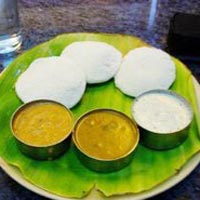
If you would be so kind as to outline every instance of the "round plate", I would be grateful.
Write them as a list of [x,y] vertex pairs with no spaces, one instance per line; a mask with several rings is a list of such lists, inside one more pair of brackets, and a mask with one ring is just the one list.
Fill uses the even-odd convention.
[[[170,178],[161,184],[150,190],[136,194],[129,194],[120,196],[110,197],[107,199],[112,200],[140,200],[148,198],[156,195],[167,190],[183,180],[186,177],[196,168],[200,161],[200,152],[199,152],[189,160],[181,170],[174,176]],[[20,184],[26,188],[38,194],[51,199],[58,200],[70,200],[70,198],[67,198],[55,195],[44,190],[32,184],[26,180],[17,168],[13,166],[8,164],[3,160],[0,157],[0,165],[3,170],[13,179]],[[94,199],[98,200],[105,199],[105,197],[97,191],[93,190],[86,198],[82,198],[89,200]],[[197,98],[198,105],[198,109],[200,112],[200,86],[196,79],[194,77],[193,79]]]

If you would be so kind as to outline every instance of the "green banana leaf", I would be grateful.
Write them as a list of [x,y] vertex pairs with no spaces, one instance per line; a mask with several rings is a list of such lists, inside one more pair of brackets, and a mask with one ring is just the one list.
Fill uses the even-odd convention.
[[[176,76],[176,80],[170,89],[175,91],[185,97],[192,105],[195,115],[189,131],[189,137],[183,144],[176,148],[165,151],[157,151],[149,149],[139,145],[132,162],[129,166],[117,172],[109,173],[98,173],[89,170],[82,165],[77,158],[72,147],[61,157],[53,161],[36,161],[22,155],[17,148],[9,126],[11,116],[15,109],[22,104],[16,95],[14,88],[16,80],[19,76],[29,65],[35,58],[59,55],[66,46],[75,41],[90,40],[104,41],[114,46],[124,54],[134,48],[147,45],[146,43],[135,37],[119,35],[83,33],[75,33],[61,35],[26,52],[15,60],[3,73],[0,78],[0,156],[8,163],[12,165],[17,166],[27,180],[39,187],[44,189],[52,193],[66,197],[75,197],[80,198],[88,194],[94,188],[100,191],[106,196],[129,193],[137,193],[151,189],[176,174],[189,159],[200,150],[199,129],[199,125],[197,113],[197,104],[195,98],[195,93],[192,81],[192,74],[179,60],[173,59],[175,63],[177,72]],[[121,93],[114,85],[113,80],[106,83],[94,85],[88,85],[86,92],[81,101],[72,111],[76,119],[86,111],[96,108],[113,108],[123,112],[131,117],[130,109],[133,99]]]

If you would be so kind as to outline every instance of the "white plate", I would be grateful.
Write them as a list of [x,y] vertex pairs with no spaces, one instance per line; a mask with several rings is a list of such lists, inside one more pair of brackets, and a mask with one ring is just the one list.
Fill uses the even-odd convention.
[[[150,190],[136,194],[129,194],[120,196],[116,196],[108,198],[110,200],[140,200],[148,198],[156,195],[163,192],[172,187],[183,180],[186,177],[195,169],[200,162],[200,151],[199,153],[192,157],[177,174],[161,184]],[[5,161],[0,158],[0,165],[3,170],[13,179],[20,184],[26,188],[40,195],[51,199],[58,200],[70,200],[70,198],[61,197],[44,190],[32,184],[25,179],[19,170],[15,167],[6,163]],[[87,200],[92,200],[93,199],[98,200],[105,199],[98,191],[94,190],[90,193],[90,195],[85,198],[82,199]],[[200,86],[196,79],[193,79],[194,84],[197,96],[198,108],[199,112],[200,110]]]

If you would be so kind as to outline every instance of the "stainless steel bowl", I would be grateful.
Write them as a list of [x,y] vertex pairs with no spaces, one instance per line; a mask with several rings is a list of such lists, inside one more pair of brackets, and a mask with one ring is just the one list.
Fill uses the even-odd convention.
[[24,104],[17,109],[13,114],[11,118],[10,125],[14,138],[15,137],[19,150],[24,154],[34,159],[41,160],[52,160],[63,154],[69,147],[71,142],[71,134],[73,127],[73,123],[70,131],[66,133],[65,137],[53,144],[49,145],[44,145],[40,146],[32,145],[31,144],[24,141],[19,137],[16,135],[13,129],[13,123],[15,118],[19,113],[20,112],[28,107],[28,106],[36,104],[40,104],[45,103],[43,104],[50,103],[57,104],[63,106],[68,112],[71,116],[72,120],[73,118],[71,111],[63,105],[55,101],[49,100],[45,100],[41,99],[43,100],[38,100],[34,101]]
[[[139,141],[139,131],[135,122],[129,118],[129,117],[122,113],[118,111],[109,109],[97,109],[91,111],[87,113],[81,117],[79,119],[75,125],[74,131],[72,135],[72,139],[74,144],[75,150],[78,157],[83,164],[90,169],[94,171],[101,172],[112,172],[118,170],[119,170],[125,167],[131,162],[132,158],[133,155],[135,151]],[[77,128],[83,119],[94,113],[98,113],[100,112],[108,112],[114,114],[112,115],[117,115],[125,120],[127,120],[130,125],[135,131],[135,133],[133,133],[135,138],[135,143],[134,141],[131,150],[123,155],[114,159],[103,159],[92,156],[85,152],[80,146],[78,142],[77,135]],[[90,140],[90,138],[87,139]]]
[[[172,91],[166,90],[153,90],[144,93],[138,96],[135,100],[132,109],[133,118],[139,126],[141,139],[141,143],[150,148],[160,150],[170,149],[175,147],[183,143],[186,139],[188,135],[188,129],[193,118],[193,112],[191,107],[188,101],[184,98],[176,93]],[[168,132],[162,132],[151,130],[145,125],[140,123],[142,122],[135,116],[137,111],[136,109],[137,105],[141,100],[143,98],[153,94],[154,95],[165,95],[174,98],[174,100],[180,103],[184,106],[184,109],[186,109],[188,114],[188,123],[184,124],[180,129],[174,131],[172,130]],[[146,115],[146,112],[142,113],[140,114],[142,115]],[[174,113],[175,116],[178,113]]]

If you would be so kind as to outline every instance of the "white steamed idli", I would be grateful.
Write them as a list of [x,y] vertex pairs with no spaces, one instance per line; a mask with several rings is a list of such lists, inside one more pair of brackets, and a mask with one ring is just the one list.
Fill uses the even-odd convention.
[[20,75],[15,85],[15,89],[17,94],[22,101],[26,103],[34,100],[43,99],[53,100],[61,103],[67,107],[70,108],[77,104],[80,100],[84,93],[86,86],[86,82],[84,73],[78,68],[76,66],[72,61],[58,57],[48,57],[46,58],[40,58],[32,62],[28,69],[24,73]]
[[120,52],[115,48],[107,43],[94,41],[82,41],[78,42],[75,42],[65,48],[62,53],[61,56],[68,58],[75,61],[78,67],[80,67],[84,72],[86,76],[86,81],[91,84],[94,83],[99,83],[107,81],[114,77],[118,70],[121,62],[122,56]]
[[130,51],[124,58],[121,66],[118,72],[115,77],[115,83],[116,87],[120,89],[124,93],[130,96],[135,97],[147,91],[155,89],[168,89],[174,81],[176,76],[176,70],[175,65],[171,58],[168,54],[163,51],[159,49],[148,47],[141,47]]

